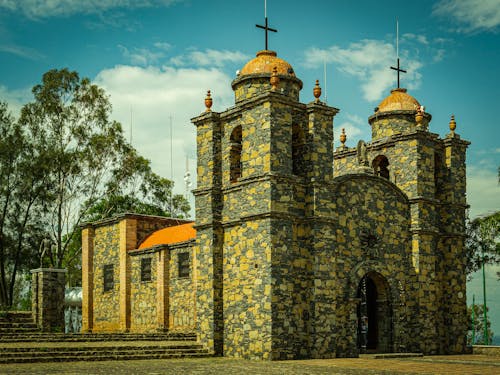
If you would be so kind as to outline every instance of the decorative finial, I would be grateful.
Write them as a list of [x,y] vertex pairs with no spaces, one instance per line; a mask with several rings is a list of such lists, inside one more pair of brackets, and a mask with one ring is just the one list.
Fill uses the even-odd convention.
[[424,106],[415,105],[416,112],[415,119],[418,126],[422,125],[423,117],[424,112],[425,110]]
[[207,95],[205,99],[206,112],[210,112],[211,111],[211,107],[213,103],[213,99],[211,97],[211,93],[209,89],[207,92]]
[[345,128],[342,128],[342,132],[339,138],[340,138],[341,146],[341,148],[345,148],[345,144],[347,137],[346,138]]
[[450,131],[450,135],[453,136],[455,135],[456,123],[454,115],[451,115],[451,118],[449,124]]
[[321,96],[321,92],[322,92],[321,88],[319,84],[319,80],[316,80],[315,87],[313,89],[313,94],[315,98],[315,102],[318,103],[320,102],[319,97]]
[[271,87],[272,85],[271,89],[272,91],[276,91],[280,80],[278,76],[277,67],[275,66],[274,65],[273,70],[270,79]]

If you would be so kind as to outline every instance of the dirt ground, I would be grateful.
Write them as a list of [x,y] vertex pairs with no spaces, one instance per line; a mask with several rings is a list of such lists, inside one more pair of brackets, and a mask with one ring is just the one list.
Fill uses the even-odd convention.
[[350,359],[311,360],[264,362],[222,358],[213,358],[127,361],[75,362],[23,364],[16,364],[0,365],[0,374],[149,374],[195,374],[250,375],[269,374],[273,375],[298,374],[316,375],[321,374],[422,374],[457,375],[461,374],[500,375],[500,358],[480,355],[461,355],[457,356],[433,356],[418,358],[384,359],[362,358]]

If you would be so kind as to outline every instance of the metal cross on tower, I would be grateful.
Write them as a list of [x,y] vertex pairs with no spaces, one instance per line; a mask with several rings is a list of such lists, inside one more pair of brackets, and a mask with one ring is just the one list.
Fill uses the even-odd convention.
[[265,30],[265,50],[268,50],[268,33],[269,31],[273,32],[277,32],[277,30],[269,27],[268,25],[267,10],[267,1],[265,1],[265,24],[264,26],[256,24],[256,28],[260,28]]
[[400,60],[398,56],[397,61],[397,67],[393,67],[391,66],[390,68],[397,71],[397,88],[400,88],[400,72],[405,73],[407,73],[407,71],[400,68]]

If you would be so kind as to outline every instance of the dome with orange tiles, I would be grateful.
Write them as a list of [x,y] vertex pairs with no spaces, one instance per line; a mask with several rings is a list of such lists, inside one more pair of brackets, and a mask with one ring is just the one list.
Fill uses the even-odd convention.
[[420,103],[413,97],[411,95],[407,94],[407,90],[403,88],[392,89],[390,95],[383,100],[378,106],[378,112],[385,112],[405,110],[416,110],[416,108],[420,107]]
[[196,231],[193,227],[194,223],[183,224],[164,228],[154,232],[150,235],[143,241],[139,247],[139,249],[144,249],[160,245],[165,245],[177,243],[187,241],[196,238]]
[[272,74],[274,67],[276,67],[278,75],[286,75],[296,77],[294,71],[292,67],[289,63],[282,59],[278,57],[275,51],[266,50],[262,50],[257,53],[255,58],[249,61],[240,71],[240,75],[259,74]]

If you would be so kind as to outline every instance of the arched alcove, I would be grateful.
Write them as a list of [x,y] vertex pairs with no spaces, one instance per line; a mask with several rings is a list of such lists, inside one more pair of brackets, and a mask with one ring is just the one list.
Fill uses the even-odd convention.
[[303,164],[303,157],[305,140],[304,133],[302,129],[299,125],[295,124],[292,127],[292,173],[296,175],[302,175],[304,171]]
[[231,134],[230,139],[230,145],[231,143],[230,152],[230,182],[233,183],[238,181],[242,174],[241,160],[242,146],[242,130],[241,125],[235,127]]

